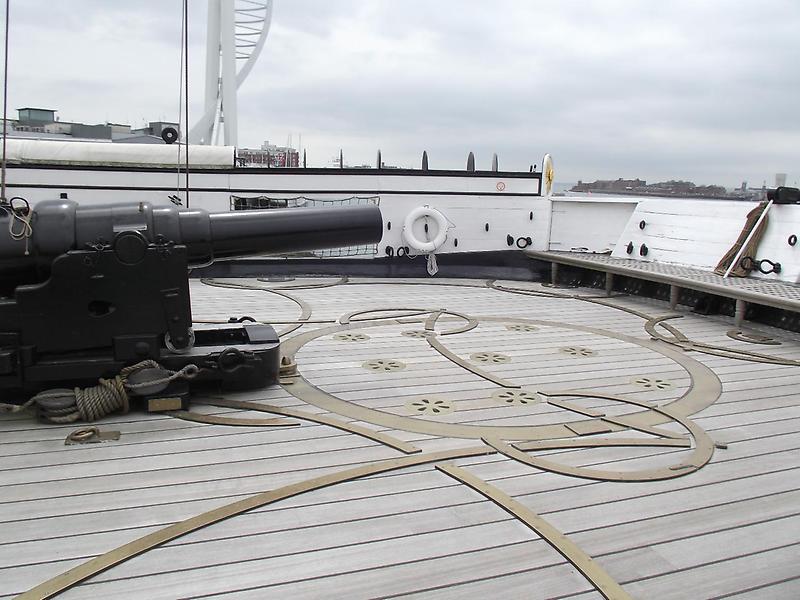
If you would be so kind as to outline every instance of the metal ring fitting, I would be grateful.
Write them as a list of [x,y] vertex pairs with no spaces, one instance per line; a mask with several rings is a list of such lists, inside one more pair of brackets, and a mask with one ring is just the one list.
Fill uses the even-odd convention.
[[80,442],[88,440],[97,435],[99,435],[99,429],[96,427],[88,427],[73,431],[67,436],[70,441]]

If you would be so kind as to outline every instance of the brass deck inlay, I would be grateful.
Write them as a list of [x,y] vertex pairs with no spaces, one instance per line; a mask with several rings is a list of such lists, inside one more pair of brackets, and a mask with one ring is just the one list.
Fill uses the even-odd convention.
[[[257,494],[164,528],[86,562],[22,594],[19,598],[48,598],[115,565],[166,542],[247,511],[303,493],[346,481],[429,463],[497,503],[544,538],[577,567],[606,598],[629,598],[625,591],[586,554],[534,512],[463,469],[441,462],[498,453],[531,467],[572,477],[621,482],[662,480],[687,475],[707,465],[718,445],[689,417],[714,403],[722,393],[720,379],[705,365],[685,354],[688,349],[731,358],[797,366],[800,361],[694,342],[667,321],[676,315],[654,317],[600,297],[505,287],[490,281],[484,285],[439,283],[433,285],[455,285],[529,296],[583,301],[630,313],[646,320],[645,330],[656,339],[647,340],[593,327],[553,321],[488,315],[469,315],[444,309],[382,308],[346,313],[335,323],[304,333],[281,342],[289,363],[304,345],[325,336],[339,336],[339,341],[369,341],[371,337],[358,330],[397,325],[408,322],[422,323],[424,329],[408,337],[424,337],[431,349],[466,370],[501,388],[486,397],[517,406],[493,410],[524,411],[526,404],[540,406],[542,400],[565,411],[564,422],[546,425],[516,425],[460,424],[401,415],[356,404],[330,394],[303,377],[301,360],[299,373],[283,389],[295,397],[342,418],[254,402],[211,398],[203,400],[208,405],[269,413],[322,424],[369,439],[411,455],[365,464]],[[613,339],[653,352],[678,364],[692,380],[685,392],[659,406],[631,398],[580,390],[562,390],[529,386],[529,391],[465,360],[449,349],[440,336],[464,334],[488,323],[499,323],[511,331],[525,332],[554,327]],[[547,459],[533,453],[564,449],[623,448],[658,448],[666,458],[678,457],[671,465],[632,472],[562,464],[548,454]],[[486,444],[463,449],[429,453],[382,432],[344,420],[360,421],[393,430],[443,437],[481,440]],[[283,336],[310,322],[311,306],[281,290],[299,290],[342,285],[362,285],[342,279],[333,283],[287,286],[275,288],[203,280],[208,285],[269,292],[287,298],[301,307],[301,316]],[[282,427],[299,424],[282,418],[255,419],[177,411],[173,416],[218,425]],[[457,404],[446,396],[418,395],[412,414],[434,416],[447,415]],[[578,404],[582,397],[632,405],[640,410],[624,414],[608,414],[611,409],[600,410]],[[466,324],[437,332],[436,327],[459,318]],[[659,426],[677,422],[689,436]],[[670,389],[657,385],[665,380],[652,376],[650,389]],[[639,437],[612,434],[633,430],[640,433]],[[583,415],[584,419],[570,422],[569,412]],[[411,281],[408,285],[431,285]],[[669,336],[656,329],[661,326]]]
[[527,526],[549,544],[565,558],[608,600],[633,600],[620,585],[590,556],[561,532],[536,513],[497,488],[464,469],[448,463],[436,464],[436,469],[461,482],[493,502]]

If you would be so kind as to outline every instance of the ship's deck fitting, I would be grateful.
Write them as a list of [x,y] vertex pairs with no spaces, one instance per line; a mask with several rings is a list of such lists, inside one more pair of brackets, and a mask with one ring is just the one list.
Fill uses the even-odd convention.
[[552,280],[557,278],[559,265],[569,265],[606,273],[606,289],[612,291],[614,275],[621,275],[670,285],[671,307],[675,308],[681,288],[685,288],[733,299],[737,301],[735,320],[737,326],[741,325],[745,315],[746,303],[753,303],[796,312],[800,312],[800,285],[777,280],[731,277],[726,278],[712,272],[696,268],[653,262],[617,258],[604,254],[581,253],[557,251],[542,251],[524,250],[526,254],[532,258],[551,263]]
[[427,279],[389,280],[349,278],[283,280],[239,279],[191,281],[194,320],[219,323],[245,315],[276,324],[285,360],[280,386],[258,391],[199,395],[188,412],[114,415],[96,424],[100,432],[120,432],[119,439],[64,445],[68,434],[79,427],[38,424],[30,415],[0,415],[0,598],[88,597],[377,598],[407,597],[460,598],[783,598],[800,596],[800,395],[800,335],[764,326],[743,330],[727,317],[705,317],[679,310],[664,301],[620,295],[608,297],[591,288],[556,289],[535,282]]

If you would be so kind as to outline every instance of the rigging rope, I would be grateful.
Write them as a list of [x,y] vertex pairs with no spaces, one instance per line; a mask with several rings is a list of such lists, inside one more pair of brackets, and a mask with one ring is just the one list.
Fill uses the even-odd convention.
[[177,142],[176,196],[180,195],[181,187],[180,183],[181,161],[181,145],[180,134],[183,133],[185,149],[184,155],[185,165],[185,195],[186,207],[189,208],[189,96],[188,55],[188,0],[183,0],[182,5],[180,56],[179,81],[178,124],[179,134]]
[[[14,197],[9,200],[7,205],[0,208],[8,213],[10,217],[8,227],[9,236],[16,241],[25,240],[25,256],[29,256],[29,240],[33,233],[33,228],[31,221],[33,217],[33,213],[30,209],[28,201],[20,197]],[[24,208],[14,206],[14,200],[19,200],[25,204]],[[21,228],[15,231],[14,226],[15,222],[21,223]]]
[[3,94],[3,123],[2,146],[2,172],[0,175],[0,205],[6,204],[6,159],[7,155],[6,151],[7,129],[8,125],[7,120],[8,72],[9,29],[10,5],[10,0],[6,0],[5,15],[4,57]]
[[179,72],[179,82],[178,119],[178,138],[176,144],[177,148],[176,171],[176,196],[179,197],[181,190],[180,178],[181,164],[181,144],[180,135],[184,130],[182,126],[183,88],[183,74],[184,54],[183,35],[184,37],[183,24],[183,14],[181,21],[182,25],[180,49]]
[[185,138],[186,148],[185,152],[186,168],[186,175],[185,179],[186,187],[186,208],[188,209],[190,205],[189,200],[189,97],[189,66],[188,43],[189,30],[188,27],[188,0],[183,0],[183,28],[184,32],[183,39],[184,68],[185,88],[185,94],[184,98],[185,104]]

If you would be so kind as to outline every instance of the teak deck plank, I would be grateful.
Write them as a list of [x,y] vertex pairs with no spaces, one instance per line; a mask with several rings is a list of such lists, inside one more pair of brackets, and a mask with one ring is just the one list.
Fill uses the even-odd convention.
[[[66,598],[102,594],[117,597],[193,597],[219,594],[235,598],[346,596],[352,598],[396,597],[449,598],[509,596],[595,598],[601,596],[556,551],[495,505],[426,464],[313,491],[263,507],[187,535],[104,572],[62,594]],[[686,355],[711,369],[723,384],[721,398],[690,418],[727,449],[718,448],[709,463],[694,473],[673,479],[635,483],[590,480],[541,471],[494,454],[453,461],[533,510],[576,543],[634,597],[779,597],[800,587],[795,558],[800,544],[800,425],[799,368],[755,363],[692,352]],[[0,417],[0,599],[23,591],[90,558],[170,524],[247,496],[355,466],[398,457],[400,452],[368,439],[310,422],[284,429],[238,428],[192,423],[165,416],[133,412],[101,421],[100,428],[121,430],[121,441],[92,446],[63,446],[64,436],[76,427],[43,425],[21,415]],[[459,409],[449,415],[417,417],[428,421],[487,425],[552,424],[589,419],[546,403],[507,407],[489,399],[498,386],[463,370],[428,347],[427,341],[400,336],[401,331],[424,328],[420,322],[354,328],[371,336],[366,343],[339,342],[328,333],[305,344],[296,355],[301,374],[313,384],[352,403],[411,418],[406,401],[427,393],[451,399]],[[578,389],[667,404],[691,387],[687,371],[664,355],[629,342],[576,329],[543,325],[533,333],[508,331],[503,322],[481,320],[474,331],[438,339],[463,359],[486,349],[508,355],[513,362],[480,367],[532,390]],[[480,317],[557,321],[624,334],[634,340],[649,340],[642,318],[610,307],[571,299],[513,294],[462,281],[354,281],[319,289],[283,290],[312,307],[312,319],[334,319],[353,310],[395,307],[444,308]],[[298,317],[299,307],[286,298],[258,290],[214,288],[192,280],[195,319],[239,313],[288,321]],[[678,448],[604,448],[548,450],[539,454],[567,465],[634,471],[675,463],[685,451]],[[797,335],[766,328],[783,343],[779,346],[758,346],[727,338],[730,320],[687,315],[670,323],[694,340],[794,359],[800,358]],[[448,438],[367,423],[361,425],[416,445],[424,451],[481,446],[481,440]],[[234,394],[226,397],[284,406],[352,421],[292,395],[292,386]],[[618,296],[609,302],[653,315],[672,313],[663,302]],[[360,364],[375,357],[400,359],[409,366],[398,373],[371,373]],[[638,408],[600,397],[579,402],[611,415],[638,412]],[[546,288],[535,282],[505,282],[509,287],[597,296],[597,290]],[[630,380],[643,376],[667,378],[674,387],[663,390],[637,388]],[[196,405],[199,413],[264,418],[264,413]],[[557,351],[562,346],[590,346],[597,355],[578,359]],[[443,315],[436,327],[441,333],[464,321]],[[306,324],[287,339],[336,324]],[[630,431],[609,436],[647,438]],[[287,284],[242,280],[260,286]],[[679,432],[674,422],[661,427]]]

